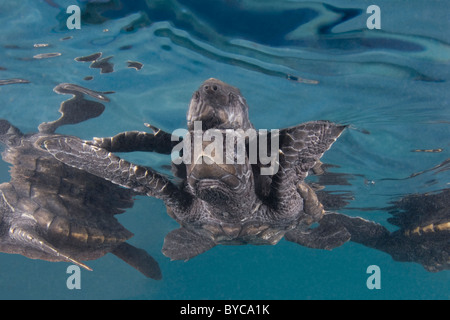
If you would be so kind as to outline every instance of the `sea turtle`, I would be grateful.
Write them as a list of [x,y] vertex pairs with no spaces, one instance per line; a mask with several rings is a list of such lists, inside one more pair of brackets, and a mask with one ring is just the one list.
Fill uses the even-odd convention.
[[408,195],[393,203],[389,210],[392,217],[387,221],[399,228],[392,233],[382,225],[360,218],[347,216],[340,214],[330,214],[325,217],[328,223],[342,226],[351,233],[351,241],[385,252],[391,255],[394,260],[405,262],[415,262],[421,264],[427,271],[434,272],[450,269],[450,211],[449,207],[450,189],[446,189],[433,193]]
[[110,182],[81,170],[68,166],[57,160],[41,146],[43,141],[52,137],[64,137],[53,132],[61,125],[77,123],[100,115],[105,108],[101,103],[83,99],[84,93],[102,100],[108,100],[104,95],[72,84],[61,84],[55,88],[55,92],[73,94],[74,98],[64,102],[60,107],[61,118],[53,122],[40,124],[38,133],[24,134],[6,120],[0,119],[0,143],[6,146],[1,157],[12,165],[10,172],[11,181],[0,184],[0,252],[20,254],[30,258],[51,261],[64,261],[92,270],[81,261],[96,259],[110,252],[122,259],[148,277],[155,279],[161,279],[161,272],[157,263],[146,251],[134,247],[125,241],[134,235],[122,226],[114,216],[133,206],[134,191],[122,188]]
[[[203,149],[199,157],[205,160],[200,164],[197,158],[190,163],[176,164],[177,174],[183,180],[179,186],[153,169],[133,164],[118,157],[111,152],[152,151],[170,154],[179,141],[171,141],[171,135],[153,127],[154,133],[132,131],[119,134],[111,138],[102,138],[86,141],[73,137],[50,137],[44,142],[45,148],[60,161],[141,193],[161,199],[165,202],[169,214],[180,224],[181,228],[171,231],[165,238],[162,252],[173,260],[187,260],[210,249],[218,244],[275,244],[284,236],[288,240],[308,247],[330,249],[341,245],[350,239],[349,233],[343,226],[324,223],[323,217],[327,215],[313,190],[303,181],[309,170],[313,168],[326,150],[333,144],[347,126],[325,121],[312,121],[282,130],[270,137],[278,137],[279,149],[275,150],[278,159],[276,163],[279,169],[270,175],[263,175],[261,170],[267,167],[260,162],[250,163],[249,147],[250,139],[246,140],[246,153],[243,162],[219,163],[206,154]],[[202,84],[192,97],[187,115],[188,133],[204,135],[210,128],[224,132],[254,129],[249,119],[247,103],[238,89],[216,79],[209,79]],[[223,146],[224,156],[230,156],[230,151]],[[200,121],[202,126],[199,130],[196,126]],[[320,225],[310,228],[315,222]],[[259,134],[256,139],[261,141]]]
[[[170,154],[178,144],[177,137],[151,126],[153,133],[134,131],[121,133],[111,138],[96,138],[92,141],[83,141],[74,137],[57,137],[45,140],[44,144],[48,151],[61,161],[141,193],[163,199],[170,214],[182,227],[169,233],[164,241],[163,253],[173,259],[189,259],[219,244],[276,244],[284,235],[287,240],[312,248],[331,249],[349,240],[389,253],[395,260],[420,262],[429,272],[449,269],[449,212],[448,207],[449,191],[445,190],[438,194],[409,196],[395,203],[391,211],[394,217],[388,221],[398,226],[399,230],[392,232],[380,224],[357,217],[352,217],[324,210],[315,193],[304,180],[309,170],[318,171],[319,159],[346,127],[325,121],[314,121],[279,131],[280,157],[279,162],[280,171],[271,176],[260,175],[261,163],[251,164],[247,161],[243,164],[195,163],[174,165],[175,174],[183,180],[179,186],[152,169],[132,164],[115,156],[112,152],[146,151]],[[239,90],[215,79],[209,79],[193,95],[188,112],[188,129],[195,134],[195,121],[202,121],[203,131],[211,128],[230,129],[254,128],[248,117],[248,107]],[[341,206],[345,201],[328,201],[332,207]]]

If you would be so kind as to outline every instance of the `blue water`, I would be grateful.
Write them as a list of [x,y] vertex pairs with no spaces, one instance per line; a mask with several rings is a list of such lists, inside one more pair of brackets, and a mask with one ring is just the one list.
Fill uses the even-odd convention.
[[[90,139],[94,136],[110,136],[125,130],[145,130],[144,121],[167,131],[185,127],[185,115],[192,94],[204,80],[213,77],[239,87],[249,103],[251,119],[256,128],[281,128],[312,120],[324,119],[352,125],[324,156],[323,161],[337,166],[332,171],[351,175],[350,185],[326,186],[327,190],[349,191],[354,199],[340,212],[373,220],[395,230],[386,220],[389,216],[385,209],[390,202],[408,194],[442,190],[449,187],[450,171],[438,166],[450,157],[450,68],[449,6],[447,1],[376,1],[381,10],[381,30],[366,28],[367,8],[373,1],[335,1],[328,3],[316,1],[202,1],[198,0],[134,1],[97,1],[97,9],[85,6],[88,1],[62,0],[2,0],[0,4],[0,79],[22,78],[30,82],[0,86],[0,117],[8,120],[24,132],[35,132],[40,123],[57,119],[59,105],[69,97],[51,91],[61,82],[73,83],[98,91],[114,91],[102,116],[77,125],[61,127],[58,132]],[[167,214],[162,201],[139,196],[134,207],[118,218],[135,236],[128,242],[149,252],[159,263],[163,273],[163,281],[149,280],[111,254],[87,263],[94,271],[81,270],[81,290],[69,290],[66,285],[68,264],[33,260],[18,255],[0,254],[0,299],[423,299],[450,299],[450,272],[429,273],[420,264],[396,262],[387,254],[353,243],[328,251],[309,249],[283,240],[275,246],[219,246],[187,262],[169,260],[161,252],[164,236],[178,226]],[[114,72],[103,73],[74,58],[100,52],[114,64]],[[124,155],[127,159],[164,171],[170,157],[137,153]],[[65,9],[72,4],[78,4],[84,13],[80,30],[67,30]],[[381,271],[381,289],[368,290],[366,268],[377,264]],[[0,161],[0,182],[9,181],[8,164]],[[139,71],[127,67],[127,60],[145,64]],[[47,53],[61,53],[54,57],[38,59],[34,56]],[[437,149],[441,152],[412,152]]]

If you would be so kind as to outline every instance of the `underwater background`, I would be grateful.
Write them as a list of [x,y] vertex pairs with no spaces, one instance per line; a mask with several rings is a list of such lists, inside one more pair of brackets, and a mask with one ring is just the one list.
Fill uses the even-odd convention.
[[[192,94],[204,80],[214,77],[239,88],[249,104],[251,120],[256,128],[282,128],[313,120],[326,120],[351,125],[322,159],[337,178],[325,183],[325,190],[341,196],[345,204],[336,211],[376,221],[391,230],[398,228],[387,221],[391,203],[409,194],[435,192],[449,188],[450,128],[450,37],[449,6],[447,1],[320,1],[192,0],[79,1],[73,0],[2,0],[0,5],[0,116],[25,132],[36,132],[39,124],[59,118],[59,105],[71,96],[57,94],[52,89],[61,83],[71,83],[102,92],[109,92],[105,111],[100,117],[75,125],[61,127],[57,132],[87,139],[112,135],[127,130],[146,130],[145,122],[169,132],[186,126],[186,111]],[[0,253],[0,299],[450,299],[450,271],[427,272],[420,264],[394,261],[388,254],[350,242],[332,251],[309,249],[282,239],[276,246],[218,246],[188,261],[171,261],[160,252],[165,235],[179,226],[167,214],[162,201],[148,197],[138,197],[134,205],[117,219],[135,235],[128,242],[146,250],[159,262],[163,275],[162,281],[149,280],[112,254],[87,263],[94,271],[81,270],[81,289],[69,290],[66,285],[68,264],[33,260],[17,255]],[[120,156],[169,174],[170,156],[138,152]],[[368,290],[366,269],[371,265],[379,266],[381,273],[381,289]],[[81,29],[68,29],[66,23],[71,14],[65,11],[70,4],[81,7]],[[381,10],[381,29],[369,29],[366,24],[371,14],[365,10],[375,3]],[[102,52],[101,63],[80,62],[74,59]],[[0,182],[9,181],[8,163],[0,161]]]

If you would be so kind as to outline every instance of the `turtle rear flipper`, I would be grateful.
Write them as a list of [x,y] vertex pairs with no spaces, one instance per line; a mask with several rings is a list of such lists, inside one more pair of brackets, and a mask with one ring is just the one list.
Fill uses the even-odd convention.
[[147,277],[153,279],[158,280],[162,279],[162,274],[159,265],[155,259],[148,254],[145,250],[137,248],[129,244],[124,242],[112,251],[112,253],[136,269]]
[[[319,227],[313,229],[309,232],[302,232],[296,229],[286,233],[286,239],[309,247],[316,248],[330,249],[337,246],[341,245],[349,240],[379,250],[386,251],[386,242],[390,240],[391,234],[386,228],[379,224],[359,217],[350,217],[345,215],[327,211],[319,222]],[[323,242],[323,247],[320,246]],[[330,248],[325,247],[330,245]]]
[[352,217],[341,214],[331,212],[327,212],[319,223],[325,223],[328,225],[333,225],[344,228],[351,234],[351,241],[373,248],[380,250],[383,250],[385,242],[390,238],[391,234],[386,228],[379,224],[359,217]]
[[315,228],[307,230],[301,230],[297,228],[286,233],[284,238],[289,241],[294,242],[303,246],[316,249],[323,249],[330,250],[340,246],[350,240],[351,236],[350,234],[344,227],[326,223],[321,221],[319,226]]
[[173,260],[188,260],[212,248],[216,245],[212,240],[194,233],[185,228],[180,228],[170,232],[165,238],[162,250],[163,254]]

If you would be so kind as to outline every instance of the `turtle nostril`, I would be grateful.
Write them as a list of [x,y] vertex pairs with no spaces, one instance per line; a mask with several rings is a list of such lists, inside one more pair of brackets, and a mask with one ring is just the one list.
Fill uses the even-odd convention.
[[213,93],[219,90],[219,86],[215,84],[210,85],[208,84],[207,84],[203,86],[203,92],[208,93]]

